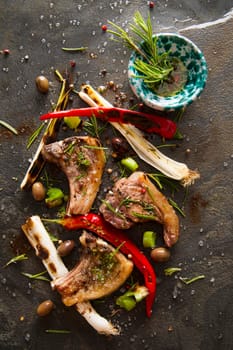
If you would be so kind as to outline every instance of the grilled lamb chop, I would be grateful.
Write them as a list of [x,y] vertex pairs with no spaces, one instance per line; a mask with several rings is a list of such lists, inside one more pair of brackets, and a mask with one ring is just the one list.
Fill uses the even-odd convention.
[[63,140],[46,145],[42,148],[42,154],[45,160],[55,163],[66,175],[69,183],[70,195],[69,202],[67,206],[66,213],[68,215],[85,214],[89,212],[94,201],[100,185],[103,171],[105,164],[105,157],[103,149],[100,148],[100,144],[98,140],[94,138],[86,136],[79,137],[74,136]]
[[170,247],[177,242],[179,235],[179,220],[172,206],[168,202],[165,196],[157,189],[143,172],[135,172],[127,178],[122,178],[116,182],[112,190],[107,193],[106,198],[100,207],[100,211],[103,215],[106,221],[110,222],[114,227],[121,229],[127,229],[138,222],[144,222],[154,220],[164,225],[164,239],[167,246]]
[[[27,220],[22,226],[23,231],[30,243],[34,249],[37,256],[42,259],[44,265],[52,279],[55,280],[62,276],[66,276],[69,272],[62,260],[49,234],[43,224],[39,216],[33,216],[27,219]],[[120,331],[119,327],[115,327],[112,323],[97,313],[89,301],[84,302],[75,304],[75,308],[98,333],[108,335],[118,335]]]
[[67,274],[57,279],[52,282],[52,287],[56,289],[62,296],[63,303],[67,306],[70,306],[78,303],[103,297],[110,294],[119,288],[124,283],[131,273],[133,268],[133,263],[129,260],[121,253],[106,242],[84,231],[84,232],[80,238],[80,241],[83,247],[83,253],[79,262],[74,269]]

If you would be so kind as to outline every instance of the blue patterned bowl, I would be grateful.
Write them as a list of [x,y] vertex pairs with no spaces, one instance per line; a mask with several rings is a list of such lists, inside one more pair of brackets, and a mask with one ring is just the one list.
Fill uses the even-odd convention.
[[[182,89],[175,95],[167,97],[160,96],[154,92],[145,84],[141,78],[136,78],[135,75],[139,75],[134,66],[135,59],[140,57],[138,53],[134,52],[131,54],[128,67],[128,71],[129,83],[135,95],[151,108],[163,111],[173,111],[185,107],[194,101],[201,93],[206,84],[207,74],[207,66],[206,61],[202,52],[192,41],[185,37],[178,34],[170,33],[163,33],[155,35],[158,37],[157,44],[158,51],[160,54],[166,51],[170,51],[170,55],[174,57],[179,58],[188,70],[188,78],[186,83]],[[141,45],[143,45],[142,41]]]

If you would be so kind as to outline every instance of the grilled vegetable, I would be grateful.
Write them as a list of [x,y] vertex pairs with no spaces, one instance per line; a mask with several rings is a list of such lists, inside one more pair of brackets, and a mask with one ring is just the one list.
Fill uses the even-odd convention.
[[[49,122],[36,151],[32,161],[21,183],[20,187],[22,190],[29,189],[39,176],[46,162],[43,157],[41,153],[44,146],[45,145],[55,140],[60,127],[61,121],[56,119]],[[66,91],[66,80],[61,76],[59,72],[55,71],[60,80],[62,84],[60,93],[57,104],[55,110],[59,111],[66,108],[68,101],[68,95]]]

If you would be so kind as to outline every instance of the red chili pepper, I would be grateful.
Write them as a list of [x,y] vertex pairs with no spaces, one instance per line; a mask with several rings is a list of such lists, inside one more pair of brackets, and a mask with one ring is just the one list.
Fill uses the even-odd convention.
[[51,112],[41,116],[39,120],[44,120],[52,118],[75,117],[73,116],[86,117],[96,117],[110,122],[114,122],[130,124],[134,125],[140,129],[149,133],[156,133],[167,139],[175,138],[177,131],[177,127],[175,123],[167,118],[161,117],[157,115],[140,112],[121,108],[113,107],[87,107],[89,108],[85,108],[57,111]]
[[145,285],[148,290],[149,294],[146,298],[146,313],[149,318],[152,313],[152,307],[154,302],[156,290],[156,276],[153,268],[150,263],[146,257],[137,247],[134,243],[130,241],[128,237],[121,231],[113,227],[103,219],[100,215],[89,213],[89,214],[70,217],[65,217],[65,218],[56,220],[56,222],[60,224],[66,228],[70,230],[81,229],[86,229],[91,231],[98,235],[98,236],[112,244],[115,247],[120,247],[120,251],[126,255],[131,257],[133,262],[143,275],[145,281]]

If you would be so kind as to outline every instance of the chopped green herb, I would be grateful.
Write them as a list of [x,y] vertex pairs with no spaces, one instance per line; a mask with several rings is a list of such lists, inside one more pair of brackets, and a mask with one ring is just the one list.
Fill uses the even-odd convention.
[[20,254],[22,255],[18,255],[9,260],[5,265],[5,267],[8,266],[13,263],[16,263],[23,260],[27,260],[29,258],[25,255],[27,254]]
[[74,143],[70,143],[64,150],[64,153],[69,154],[71,156],[74,150],[74,145],[75,147]]
[[83,152],[79,152],[77,156],[77,162],[78,166],[87,167],[89,167],[91,163],[89,159],[86,158],[84,153]]
[[85,175],[84,173],[80,174],[76,177],[77,182],[78,181],[82,178],[86,176]]
[[105,252],[101,252],[95,249],[92,250],[92,254],[96,257],[97,254],[98,258],[98,261],[92,269],[92,272],[98,280],[99,282],[103,283],[107,280],[106,279],[111,273],[117,262],[115,258],[115,256],[118,252],[121,247],[124,243],[123,241],[122,244],[111,252],[107,251]]
[[0,120],[0,125],[1,125],[16,135],[18,135],[18,131],[12,126],[8,123],[2,120]]

